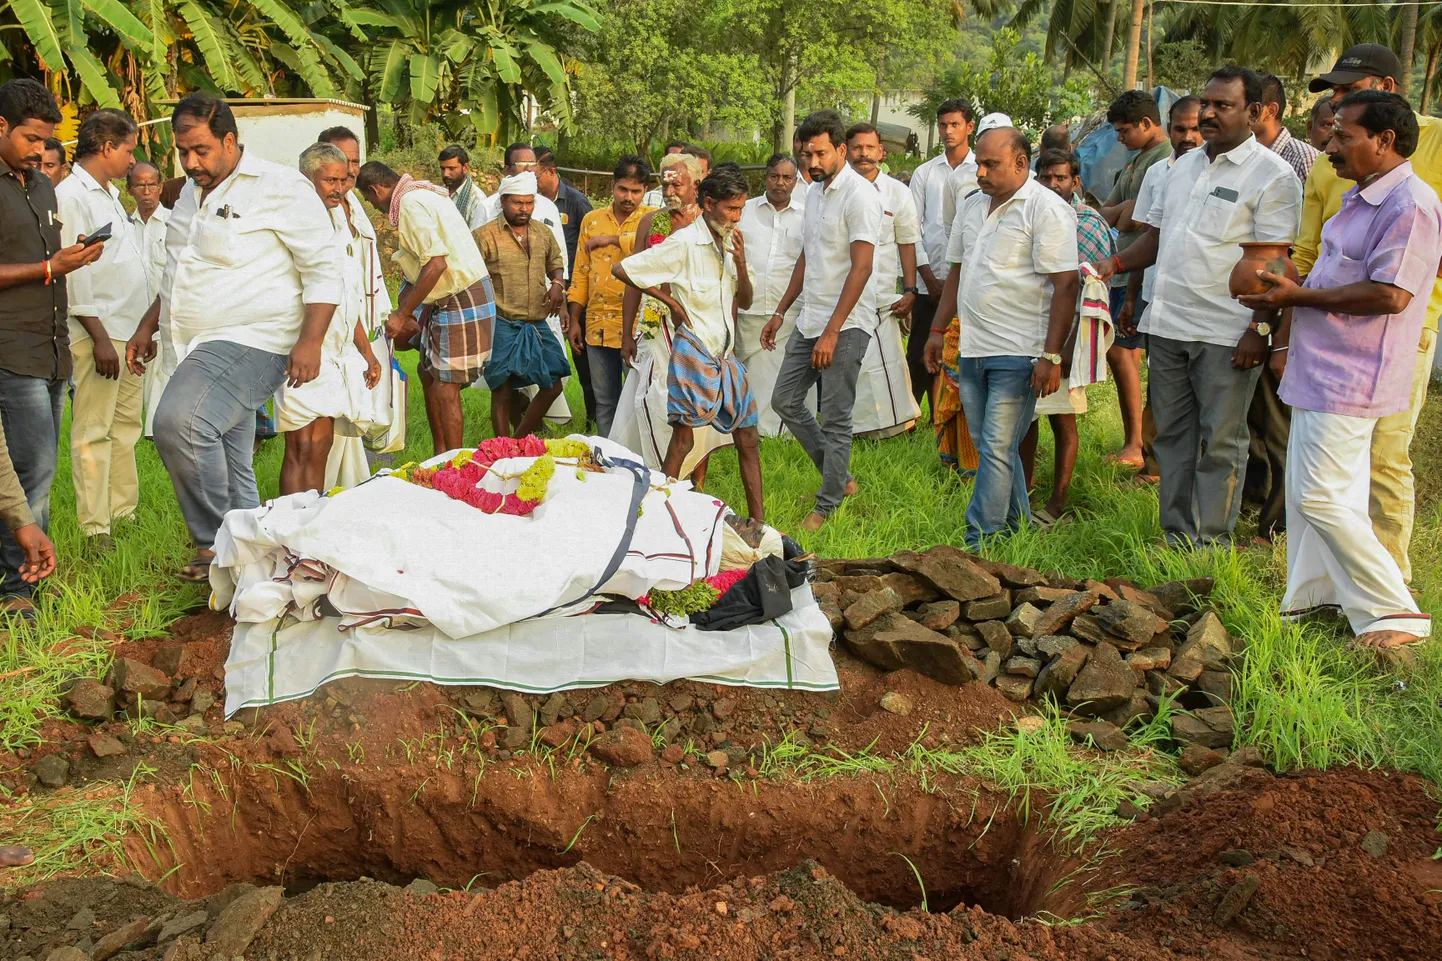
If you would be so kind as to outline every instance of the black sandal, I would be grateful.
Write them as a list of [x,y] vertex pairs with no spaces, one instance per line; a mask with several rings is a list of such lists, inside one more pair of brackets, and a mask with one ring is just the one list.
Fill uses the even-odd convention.
[[177,577],[188,582],[207,582],[209,578],[209,567],[215,556],[213,551],[204,551],[198,550],[192,559],[178,572]]

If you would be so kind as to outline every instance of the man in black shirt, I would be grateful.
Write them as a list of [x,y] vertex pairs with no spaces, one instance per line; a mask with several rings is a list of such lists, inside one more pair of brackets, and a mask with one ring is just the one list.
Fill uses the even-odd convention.
[[[537,160],[536,170],[538,189],[555,203],[562,216],[562,227],[567,249],[567,277],[571,276],[576,256],[582,219],[594,208],[586,195],[560,178],[553,152],[548,147],[537,147],[535,153]],[[587,422],[594,422],[596,405],[586,353],[574,350],[573,361],[582,389]],[[583,308],[580,322],[584,331],[585,313]]]
[[[40,170],[44,144],[62,117],[52,96],[39,82],[18,78],[0,86],[0,423],[9,442],[10,455],[36,521],[48,531],[49,497],[55,471],[66,384],[72,369],[68,332],[65,275],[100,258],[104,244],[76,245],[62,249],[53,183]],[[19,577],[26,553],[0,524],[0,615],[34,613],[29,598],[34,587]]]

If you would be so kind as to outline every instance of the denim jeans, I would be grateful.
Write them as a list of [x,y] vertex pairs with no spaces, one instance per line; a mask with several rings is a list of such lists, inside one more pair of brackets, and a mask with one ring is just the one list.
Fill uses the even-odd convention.
[[[36,521],[42,529],[48,531],[50,492],[55,475],[61,422],[67,390],[67,381],[24,376],[0,369],[0,423],[3,427],[11,459]],[[18,571],[26,556],[4,524],[0,524],[0,597],[31,597],[34,587],[20,579]]]
[[[822,482],[816,497],[814,512],[826,517],[840,504],[851,478],[849,466],[852,444],[852,419],[858,375],[872,335],[865,330],[850,329],[840,331],[830,367],[823,372],[812,367],[811,357],[818,338],[808,338],[795,331],[787,341],[784,356],[771,399],[772,406],[784,424],[796,437],[821,474]],[[818,381],[820,422],[807,406],[807,394]]]
[[1036,399],[1031,386],[1034,359],[1021,356],[959,358],[958,392],[979,460],[973,493],[965,515],[967,547],[975,549],[983,537],[1019,530],[1031,522],[1024,467],[1018,450],[1032,422]]
[[623,362],[620,348],[587,345],[585,352],[590,370],[592,387],[595,395],[597,430],[599,436],[609,437],[620,397],[623,380]]
[[260,506],[253,468],[256,412],[284,381],[288,357],[233,343],[216,341],[199,345],[180,363],[165,389],[157,411],[154,441],[170,477],[193,541],[198,549],[210,549],[227,511]]

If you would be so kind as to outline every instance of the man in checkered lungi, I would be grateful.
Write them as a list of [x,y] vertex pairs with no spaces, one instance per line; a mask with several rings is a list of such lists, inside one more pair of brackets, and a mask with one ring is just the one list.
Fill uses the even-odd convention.
[[397,348],[419,350],[419,371],[436,454],[461,448],[464,428],[459,390],[479,378],[492,349],[495,304],[488,272],[470,230],[444,188],[397,173],[374,160],[362,166],[355,186],[368,202],[387,214],[398,235],[398,249],[393,257],[405,277],[398,296],[398,308],[387,318],[387,332]]

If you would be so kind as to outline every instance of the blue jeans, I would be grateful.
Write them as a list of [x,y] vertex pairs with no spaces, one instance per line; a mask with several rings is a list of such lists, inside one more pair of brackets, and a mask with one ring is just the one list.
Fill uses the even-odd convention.
[[958,393],[967,419],[970,435],[980,457],[975,484],[965,518],[967,547],[975,549],[983,537],[1017,530],[1030,523],[1030,511],[1024,469],[1018,448],[1031,426],[1036,400],[1031,384],[1034,359],[1021,356],[995,356],[959,359]]
[[[48,531],[50,492],[55,475],[61,422],[67,390],[67,381],[24,376],[0,368],[0,424],[4,431],[11,459],[36,521],[42,529]],[[0,524],[0,597],[31,597],[34,587],[20,579],[18,569],[25,559],[25,554],[4,524]]]
[[623,382],[623,362],[620,348],[614,348],[587,344],[585,353],[589,365],[592,387],[595,395],[597,430],[599,436],[609,437],[618,405]]
[[284,381],[288,357],[233,343],[216,341],[199,345],[184,358],[167,384],[156,413],[154,441],[167,470],[196,548],[210,550],[227,511],[260,506],[253,468],[253,450],[257,411]]

